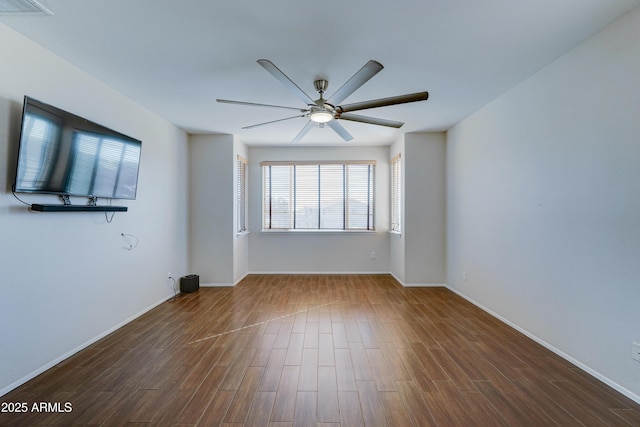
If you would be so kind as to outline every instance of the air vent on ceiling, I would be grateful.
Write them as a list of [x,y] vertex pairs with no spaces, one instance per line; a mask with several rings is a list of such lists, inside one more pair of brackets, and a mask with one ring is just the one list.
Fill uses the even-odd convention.
[[33,0],[0,0],[0,15],[28,16],[47,15],[53,15],[53,13],[37,1]]

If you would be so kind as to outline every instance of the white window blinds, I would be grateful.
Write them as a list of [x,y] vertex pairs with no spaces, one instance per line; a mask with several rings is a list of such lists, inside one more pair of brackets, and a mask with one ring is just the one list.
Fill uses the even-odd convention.
[[375,161],[365,161],[361,162],[261,162],[263,173],[263,230],[374,230],[374,205]]
[[236,231],[240,233],[247,231],[247,217],[248,213],[247,206],[247,167],[248,163],[246,159],[238,155],[237,158],[237,169],[236,174],[237,184],[236,188],[237,194],[236,193],[237,215],[237,224]]
[[401,232],[401,198],[402,192],[401,183],[402,179],[401,172],[401,157],[400,154],[391,159],[391,219],[390,230],[394,232]]

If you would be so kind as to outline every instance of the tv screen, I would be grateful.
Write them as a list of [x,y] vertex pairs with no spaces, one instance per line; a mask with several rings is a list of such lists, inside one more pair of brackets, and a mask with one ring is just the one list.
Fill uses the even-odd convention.
[[15,184],[15,192],[52,194],[103,198],[136,199],[139,164],[141,152],[141,141],[132,138],[55,107],[25,96],[24,103]]

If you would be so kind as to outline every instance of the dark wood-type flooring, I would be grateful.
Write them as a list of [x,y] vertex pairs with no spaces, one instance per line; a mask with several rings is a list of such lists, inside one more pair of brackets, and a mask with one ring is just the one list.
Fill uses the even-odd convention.
[[[0,426],[70,425],[249,426],[345,426],[640,426],[640,406],[444,288],[404,288],[389,275],[250,275],[234,288],[204,288],[165,303],[1,398],[0,402],[26,402],[30,411],[20,414],[0,414]],[[37,413],[30,410],[34,402],[59,402],[61,411],[71,408],[70,412]]]

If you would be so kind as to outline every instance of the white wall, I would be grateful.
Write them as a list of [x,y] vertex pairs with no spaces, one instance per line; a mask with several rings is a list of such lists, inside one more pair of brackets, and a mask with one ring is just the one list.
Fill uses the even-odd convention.
[[[178,276],[186,271],[186,135],[175,127],[6,27],[0,24],[0,143],[0,187],[5,191],[0,197],[0,385],[0,396],[109,331],[166,299],[173,294],[167,272]],[[48,213],[32,212],[12,196],[10,188],[14,178],[22,101],[25,94],[70,111],[139,139],[143,141],[137,200],[115,202],[129,207],[129,212],[116,214],[110,224],[101,213]],[[57,203],[56,197],[21,194],[22,198],[31,203]],[[134,234],[139,240],[138,246],[130,251],[120,233]],[[81,199],[74,203],[87,203]]]
[[445,258],[445,232],[446,228],[445,207],[445,187],[446,183],[445,166],[445,157],[446,149],[444,133],[413,133],[405,135],[405,151],[403,155],[404,190],[403,205],[405,270],[404,285],[442,285],[446,283]]
[[234,172],[235,166],[233,135],[192,135],[189,137],[190,217],[189,262],[192,273],[200,275],[200,285],[234,285]]
[[446,144],[445,133],[415,133],[405,134],[391,146],[391,157],[401,153],[402,176],[401,225],[403,231],[399,234],[393,232],[390,236],[390,272],[405,286],[443,286],[446,282],[445,235],[446,225],[445,192],[446,183],[445,164]]
[[448,132],[448,281],[450,286],[538,338],[635,399],[640,400],[640,363],[631,359],[631,342],[640,342],[640,46],[640,9],[636,9],[594,37],[548,66],[453,128]]
[[[372,273],[389,271],[389,176],[389,146],[379,147],[249,147],[249,271],[254,272],[267,272]],[[376,179],[375,232],[297,232],[293,233],[261,232],[262,210],[262,173],[259,162],[271,160],[376,160]],[[371,251],[376,253],[376,259],[370,259]]]

